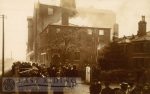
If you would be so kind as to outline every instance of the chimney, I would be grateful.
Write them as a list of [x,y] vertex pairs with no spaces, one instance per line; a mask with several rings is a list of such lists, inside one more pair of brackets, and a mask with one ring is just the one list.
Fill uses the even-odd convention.
[[115,43],[118,39],[118,37],[119,33],[118,35],[119,31],[119,26],[116,22],[113,27],[113,40]]
[[76,9],[76,5],[75,0],[61,0],[60,5],[62,8],[62,25],[69,25],[69,17],[73,15],[74,15],[75,9]]
[[69,25],[69,12],[68,14],[67,9],[63,8],[62,9],[62,25]]
[[116,22],[113,27],[113,32],[115,37],[118,37],[119,33],[119,26]]
[[145,16],[142,16],[142,21],[145,21]]
[[142,20],[138,23],[138,31],[137,35],[140,37],[146,35],[146,24],[147,24],[145,20],[145,16],[142,16]]

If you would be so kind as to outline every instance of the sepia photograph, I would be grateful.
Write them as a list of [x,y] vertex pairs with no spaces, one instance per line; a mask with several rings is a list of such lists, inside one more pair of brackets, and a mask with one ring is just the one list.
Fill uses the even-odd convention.
[[0,94],[150,94],[150,4],[150,0],[0,0]]

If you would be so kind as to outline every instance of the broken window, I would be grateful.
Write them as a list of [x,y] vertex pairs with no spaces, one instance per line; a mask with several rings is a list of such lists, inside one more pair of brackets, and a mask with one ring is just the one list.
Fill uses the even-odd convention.
[[99,35],[104,35],[104,30],[99,30]]

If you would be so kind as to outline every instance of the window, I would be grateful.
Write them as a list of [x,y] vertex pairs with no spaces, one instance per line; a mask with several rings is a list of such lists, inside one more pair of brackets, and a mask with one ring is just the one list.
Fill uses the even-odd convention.
[[144,51],[146,52],[150,52],[150,48],[149,50],[150,46],[150,43],[145,43],[144,46]]
[[92,30],[90,29],[88,29],[88,34],[91,35],[92,35]]
[[60,28],[57,28],[56,31],[56,33],[59,33],[60,32]]
[[139,44],[138,48],[139,46],[139,52],[143,52],[144,50],[143,45],[144,47],[144,43],[139,43]]
[[53,8],[48,8],[48,15],[53,15]]
[[99,35],[104,35],[104,30],[99,30]]

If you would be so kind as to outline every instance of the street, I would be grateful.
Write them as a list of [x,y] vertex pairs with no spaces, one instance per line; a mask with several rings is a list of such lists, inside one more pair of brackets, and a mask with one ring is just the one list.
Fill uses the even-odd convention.
[[90,94],[89,91],[89,85],[84,84],[84,82],[82,82],[79,78],[78,80],[77,84],[78,82],[77,86],[76,86],[72,88],[67,88],[63,91],[66,92],[63,94]]
[[[85,84],[84,85],[84,81],[83,83],[79,78],[77,81],[77,84],[78,82],[77,86],[76,86],[72,88],[67,88],[69,87],[64,88],[64,94],[90,94],[89,89],[89,85]],[[49,91],[49,93],[47,94],[52,94],[53,92],[54,91]]]

